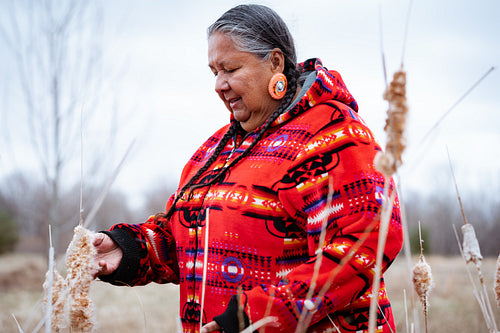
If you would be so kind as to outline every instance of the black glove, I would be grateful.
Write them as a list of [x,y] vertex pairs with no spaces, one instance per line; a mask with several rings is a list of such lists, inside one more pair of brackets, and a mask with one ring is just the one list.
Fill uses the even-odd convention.
[[[238,304],[239,295],[233,295],[230,300],[226,309],[225,312],[220,315],[213,318],[216,323],[221,327],[223,332],[228,333],[238,333],[241,329],[239,321],[239,317],[238,312],[239,311]],[[244,311],[240,311],[243,317],[244,323],[244,329],[250,325],[248,316]],[[246,299],[245,301],[245,305],[242,307],[245,308],[246,304]]]

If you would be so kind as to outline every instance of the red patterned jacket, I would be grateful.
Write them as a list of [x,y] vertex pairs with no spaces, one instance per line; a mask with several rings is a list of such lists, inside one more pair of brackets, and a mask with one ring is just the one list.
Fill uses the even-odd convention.
[[[192,198],[181,198],[170,221],[151,218],[141,225],[117,224],[108,233],[124,250],[123,260],[115,274],[102,279],[118,284],[141,285],[152,281],[160,283],[174,282],[180,284],[180,314],[184,332],[198,332],[201,305],[204,301],[203,322],[208,322],[225,310],[232,295],[241,292],[246,314],[253,323],[266,316],[278,316],[280,328],[266,328],[266,332],[294,332],[309,290],[313,286],[312,301],[317,305],[309,314],[310,325],[308,332],[334,332],[333,324],[342,332],[366,332],[378,236],[379,214],[383,198],[384,178],[374,167],[373,158],[380,148],[370,131],[357,113],[357,105],[338,73],[324,68],[319,59],[311,59],[299,65],[301,72],[311,72],[303,86],[300,98],[280,117],[247,157],[234,166],[218,184],[195,190]],[[185,166],[180,181],[181,188],[206,161],[227,129],[229,125],[219,130],[200,147]],[[256,136],[257,130],[246,135],[238,135],[229,142],[218,159],[201,179],[206,182],[214,172],[243,152]],[[384,255],[384,271],[400,252],[402,244],[399,204],[395,199]],[[389,327],[395,324],[382,280],[379,298],[378,332],[389,332]],[[348,264],[340,261],[360,239],[365,239]],[[323,250],[320,267],[314,279],[319,244]],[[319,243],[322,224],[327,219],[326,236],[323,245]],[[326,283],[326,293],[320,300],[317,295]],[[202,296],[205,258],[206,262],[204,300]],[[167,211],[173,200],[173,196],[167,204]]]

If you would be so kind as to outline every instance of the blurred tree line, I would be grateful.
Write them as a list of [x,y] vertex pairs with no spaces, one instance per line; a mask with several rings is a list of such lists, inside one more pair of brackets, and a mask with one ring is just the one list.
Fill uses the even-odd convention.
[[[50,187],[34,177],[26,174],[17,173],[0,179],[0,254],[10,251],[31,252],[46,252],[49,246],[50,196]],[[94,219],[90,224],[89,228],[96,231],[108,229],[112,225],[119,222],[138,223],[146,220],[148,216],[164,210],[165,204],[175,188],[169,185],[152,189],[145,197],[145,204],[132,210],[125,193],[117,191],[109,191]],[[74,185],[61,193],[57,214],[64,223],[61,224],[59,232],[60,242],[58,253],[64,252],[73,235],[73,228],[78,225],[80,212],[80,183]],[[102,191],[102,187],[92,186],[84,186],[83,197],[83,219],[92,208]]]
[[[420,252],[418,239],[418,222],[421,226],[424,250],[426,254],[456,255],[460,253],[455,233],[455,229],[462,243],[461,227],[464,223],[457,195],[455,192],[440,188],[435,188],[431,194],[424,194],[412,191],[403,197],[410,236],[410,242],[413,255]],[[498,194],[500,190],[498,184],[490,184],[488,192],[483,188],[476,190],[469,189],[460,193],[467,222],[473,225],[483,256],[498,256],[500,249],[499,243],[500,235],[500,198]]]
[[[48,231],[50,192],[47,187],[26,175],[20,174],[12,174],[0,180],[0,251],[12,250],[34,252],[45,251],[48,247]],[[420,221],[425,254],[452,255],[459,255],[460,253],[454,230],[454,225],[461,240],[461,227],[463,220],[457,198],[453,191],[440,190],[428,195],[413,191],[401,194],[401,198],[404,202],[404,211],[408,225],[412,254],[419,254],[418,225]],[[139,223],[146,220],[148,216],[164,210],[167,200],[175,190],[176,184],[159,184],[144,193],[144,203],[140,205],[130,204],[126,194],[115,190],[109,193],[100,208],[91,226],[92,230],[103,230],[118,222]],[[473,225],[484,256],[497,256],[499,251],[500,227],[500,204],[498,196],[490,196],[468,189],[461,194],[467,219]],[[64,251],[72,236],[72,228],[78,224],[79,212],[79,184],[75,184],[61,195],[58,215],[66,222],[61,230],[61,246],[58,251]],[[102,189],[95,187],[84,187],[84,211],[88,213]]]

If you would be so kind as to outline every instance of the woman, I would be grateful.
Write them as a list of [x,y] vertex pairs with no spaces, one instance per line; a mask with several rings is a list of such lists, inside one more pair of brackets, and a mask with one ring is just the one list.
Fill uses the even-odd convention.
[[[139,225],[119,224],[100,235],[95,242],[102,280],[116,284],[139,285],[151,282],[180,284],[180,314],[184,332],[199,332],[202,320],[203,332],[236,332],[265,317],[277,318],[274,323],[266,327],[266,332],[294,332],[303,312],[309,332],[366,331],[378,235],[379,216],[384,178],[374,167],[373,158],[380,149],[369,130],[357,114],[357,105],[337,72],[327,70],[317,58],[297,65],[293,39],[281,18],[269,8],[256,5],[243,5],[229,10],[208,29],[208,64],[216,78],[215,90],[230,112],[230,123],[218,131],[199,148],[184,168],[178,189],[168,202],[165,214],[159,214]],[[402,248],[402,233],[397,200],[393,210],[384,257],[384,271]],[[392,313],[382,281],[379,296],[378,333],[394,330]],[[345,264],[340,261],[360,239],[364,239],[352,260]],[[324,243],[319,244],[323,221],[327,221]],[[322,253],[320,269],[315,269],[318,253]],[[336,274],[331,282],[327,281],[331,274]],[[318,295],[324,286],[327,293]]]

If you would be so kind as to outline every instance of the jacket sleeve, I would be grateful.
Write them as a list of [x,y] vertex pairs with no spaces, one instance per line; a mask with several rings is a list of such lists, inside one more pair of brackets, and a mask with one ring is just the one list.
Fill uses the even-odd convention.
[[[378,242],[379,216],[382,204],[385,179],[375,168],[373,164],[374,155],[380,150],[369,130],[354,112],[345,114],[345,119],[330,124],[316,133],[290,167],[279,185],[279,198],[290,215],[295,217],[307,236],[310,259],[289,272],[285,278],[275,286],[260,286],[245,293],[247,305],[245,310],[253,323],[267,315],[278,317],[282,326],[280,331],[294,331],[309,290],[313,288],[312,300],[316,307],[312,312],[312,324],[324,318],[327,314],[341,310],[371,289]],[[401,250],[402,244],[402,230],[400,220],[398,197],[395,198],[384,254],[383,271],[387,268]],[[347,264],[341,264],[342,259],[354,248],[359,247]],[[319,244],[322,225],[326,221],[326,236],[323,243]],[[318,269],[314,269],[318,258],[318,249],[322,249],[321,264]],[[323,287],[327,288],[323,298],[318,299],[318,295]],[[390,191],[395,191],[393,183],[391,179]],[[309,301],[306,306],[312,306]],[[364,241],[357,244],[360,239]]]
[[162,214],[158,214],[149,218],[146,222],[139,224],[116,224],[109,230],[104,232],[114,240],[123,252],[123,256],[118,268],[113,274],[98,277],[102,280],[117,285],[126,285],[133,286],[146,284],[150,282],[163,283],[178,283],[179,271],[176,252],[175,240],[172,234],[170,224]]

